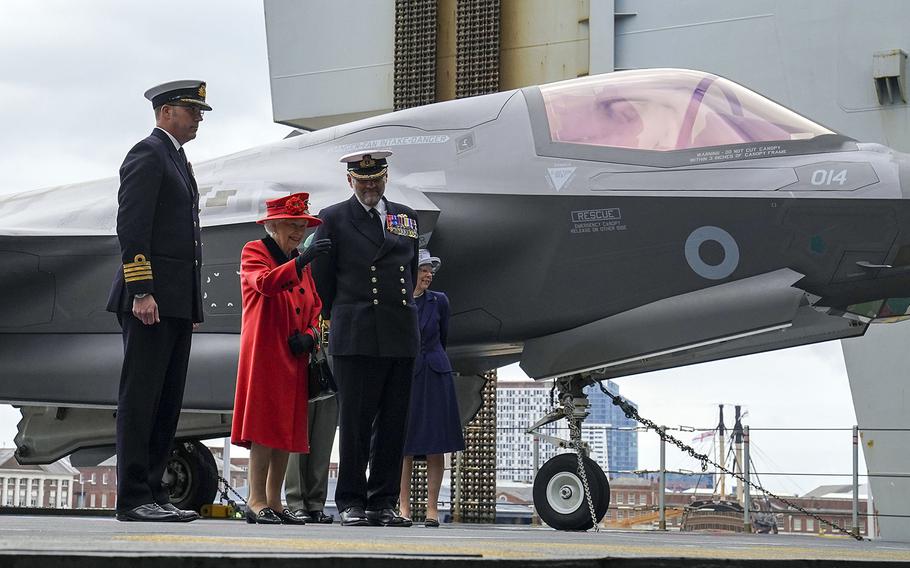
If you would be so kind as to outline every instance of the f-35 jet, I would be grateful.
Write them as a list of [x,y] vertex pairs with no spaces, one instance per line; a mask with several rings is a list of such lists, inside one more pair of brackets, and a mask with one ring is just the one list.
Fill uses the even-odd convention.
[[[905,320],[910,306],[910,182],[907,156],[880,145],[852,140],[720,76],[692,70],[652,69],[611,73],[414,108],[311,132],[196,165],[203,229],[205,322],[195,337],[177,444],[168,477],[173,499],[183,508],[210,502],[215,488],[214,460],[198,440],[229,433],[240,326],[239,254],[244,243],[264,236],[255,222],[266,199],[306,190],[313,211],[351,196],[338,157],[354,151],[392,149],[387,197],[418,210],[421,241],[446,262],[433,285],[451,297],[450,356],[463,379],[515,361],[534,379],[555,378],[562,407],[534,426],[565,417],[580,423],[587,414],[583,387],[598,380],[864,334],[871,322]],[[110,281],[121,265],[115,226],[118,179],[110,179],[14,194],[0,200],[0,400],[18,405],[23,415],[16,441],[20,463],[46,463],[70,454],[77,465],[110,456],[123,341],[115,317],[104,310]],[[535,485],[535,505],[542,518],[557,529],[585,529],[602,517],[610,500],[604,472],[585,457],[592,507],[587,501],[575,461],[557,457],[542,468]]]

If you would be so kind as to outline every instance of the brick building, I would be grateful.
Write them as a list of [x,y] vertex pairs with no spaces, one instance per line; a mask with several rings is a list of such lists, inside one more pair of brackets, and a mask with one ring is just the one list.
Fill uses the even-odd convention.
[[114,509],[116,505],[117,486],[116,457],[111,457],[98,465],[78,468],[74,483],[74,508],[103,509]]

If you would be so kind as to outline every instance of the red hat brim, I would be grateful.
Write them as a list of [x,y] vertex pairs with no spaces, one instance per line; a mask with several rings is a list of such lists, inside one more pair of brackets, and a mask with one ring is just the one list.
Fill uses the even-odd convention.
[[308,228],[320,225],[322,222],[319,218],[306,214],[294,215],[287,213],[280,213],[255,221],[259,224],[263,224],[267,221],[278,220],[306,220]]

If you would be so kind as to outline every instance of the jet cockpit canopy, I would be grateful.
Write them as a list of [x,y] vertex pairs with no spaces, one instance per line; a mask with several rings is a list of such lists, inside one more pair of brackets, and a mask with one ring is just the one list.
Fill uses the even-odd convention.
[[558,142],[636,150],[667,151],[756,142],[806,140],[834,132],[730,80],[705,72],[680,69],[648,69],[610,73],[540,86],[552,143]]

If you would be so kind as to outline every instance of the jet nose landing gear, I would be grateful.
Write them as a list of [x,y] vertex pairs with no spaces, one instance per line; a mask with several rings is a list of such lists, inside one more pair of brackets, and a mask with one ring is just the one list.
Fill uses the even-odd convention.
[[[588,400],[582,388],[594,382],[577,375],[557,379],[556,386],[559,396],[560,405],[526,431],[562,448],[570,448],[577,452],[557,455],[544,464],[535,477],[533,489],[534,506],[541,519],[556,530],[587,530],[598,525],[606,513],[610,498],[609,482],[602,469],[588,457],[588,447],[581,437],[581,424],[588,414]],[[565,417],[569,423],[570,440],[565,440],[539,432],[539,428]]]
[[593,518],[586,495],[585,482],[579,474],[577,455],[568,453],[558,455],[546,462],[535,477],[533,492],[533,499],[536,510],[541,519],[554,529],[561,530],[588,530],[594,526],[594,518],[600,522],[606,513],[609,503],[609,485],[606,476],[596,462],[587,457],[583,458],[585,474],[594,508]]

